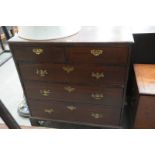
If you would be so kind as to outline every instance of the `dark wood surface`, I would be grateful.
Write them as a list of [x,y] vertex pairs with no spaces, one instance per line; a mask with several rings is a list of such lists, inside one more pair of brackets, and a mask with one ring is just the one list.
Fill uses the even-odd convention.
[[[85,63],[90,64],[88,63],[99,64],[110,64],[115,65],[113,64],[120,65],[127,65],[128,56],[129,54],[128,50],[129,50],[127,46],[122,47],[112,46],[114,45],[109,45],[109,47],[103,46],[99,46],[75,47],[70,47],[66,48],[66,51],[68,55],[68,62],[71,63]],[[90,51],[94,49],[98,49],[103,51],[103,53],[99,56],[94,56]]]
[[93,124],[89,123],[79,122],[78,123],[72,122],[61,120],[44,119],[41,118],[31,117],[30,118],[31,124],[34,126],[38,126],[51,128],[64,129],[121,129],[124,127],[120,126],[116,125],[116,126],[111,125],[99,124]]
[[135,97],[135,101],[131,104],[133,104],[133,108],[135,112],[134,127],[135,128],[139,128],[148,129],[155,128],[155,97],[154,88],[155,90],[154,84],[154,80],[155,74],[154,69],[155,71],[155,65],[143,64],[135,64],[134,67],[136,82],[137,88],[137,92]]
[[[49,82],[66,83],[80,84],[99,85],[115,85],[119,86],[124,87],[124,82],[126,78],[126,67],[122,66],[123,67],[117,66],[104,66],[100,65],[78,64],[30,64],[19,64],[19,68],[20,68],[23,79],[28,80],[33,80]],[[69,72],[66,71],[65,68],[73,68],[73,70]],[[47,72],[43,76],[40,74],[42,70]],[[83,76],[78,76],[81,75]]]
[[[69,84],[55,84],[38,82],[34,81],[36,82],[31,81],[27,82],[25,80],[25,89],[27,93],[28,98],[40,99],[49,100],[54,100],[70,102],[80,103],[80,102],[84,103],[88,103],[101,104],[110,106],[116,106],[120,107],[122,104],[122,98],[123,90],[122,88],[114,87],[99,87],[93,86],[95,87],[89,86],[85,86]],[[44,96],[42,92],[44,90],[50,91],[49,92],[48,96]],[[75,89],[71,92],[70,92],[66,89],[69,87]],[[102,95],[101,97],[99,96],[99,97],[96,95]]]
[[[43,46],[38,45],[40,46],[35,46],[35,45],[31,47],[27,46],[20,45],[20,46],[15,47],[16,53],[15,51],[15,56],[17,60],[23,61],[36,63],[40,62],[41,63],[45,62],[48,63],[46,62],[57,63],[55,62],[60,63],[64,63],[65,61],[65,55],[64,48],[63,48],[59,46],[60,47],[55,47],[54,45],[54,47],[49,44],[46,46],[41,45]],[[37,48],[43,49],[43,53],[42,53],[38,55],[37,55],[32,51],[35,49],[39,49]],[[13,48],[12,50],[14,50]]]
[[[31,47],[27,46],[19,45],[16,47],[16,51],[15,55],[17,60],[33,62],[40,62],[45,63],[49,62],[54,63],[66,63],[64,62],[73,63],[85,63],[90,64],[110,64],[123,65],[127,65],[128,59],[128,54],[129,56],[128,49],[129,51],[128,46],[124,45],[123,47],[118,47],[115,45],[110,44],[109,46],[91,46],[80,46],[76,47],[68,46],[65,48],[66,47],[61,47],[61,44],[53,47],[50,42],[49,44],[43,45],[39,45],[37,46],[35,45]],[[104,52],[99,56],[94,56],[91,52],[91,50],[95,50],[93,49],[101,50]],[[42,53],[36,56],[36,55],[33,51],[34,49],[38,49],[37,48],[41,49],[44,51]],[[19,50],[22,48],[24,50]]]
[[[24,91],[30,110],[31,115],[33,118],[49,120],[61,122],[62,121],[78,124],[93,124],[99,126],[114,126],[119,128],[123,125],[121,123],[125,99],[127,78],[130,59],[130,45],[133,41],[132,34],[126,29],[118,27],[112,28],[108,30],[95,27],[82,27],[81,31],[77,34],[73,36],[57,40],[41,41],[43,42],[23,40],[17,37],[17,36],[9,41],[12,52]],[[78,110],[71,114],[66,107],[69,104],[74,105],[70,108],[73,109],[75,105]],[[52,113],[52,108],[56,109],[56,115],[52,116],[47,113]],[[36,48],[39,53],[36,54]]]
[[140,95],[139,97],[139,101],[137,110],[136,117],[134,125],[135,128],[152,129],[155,129],[155,111],[154,113],[155,109],[155,96]]
[[[96,105],[94,104],[86,104],[68,103],[58,102],[50,101],[50,102],[43,100],[37,100],[39,101],[33,100],[28,100],[33,103],[32,104],[30,103],[31,106],[30,107],[32,117],[44,118],[46,119],[61,120],[70,122],[74,122],[78,124],[78,122],[82,122],[84,124],[86,123],[111,125],[119,125],[120,117],[120,108],[118,107],[113,107],[113,108],[106,106],[106,107],[101,104]],[[72,107],[71,106],[77,109],[72,110],[68,109],[68,107]],[[50,113],[51,109],[53,111]],[[115,117],[112,116],[115,115]]]

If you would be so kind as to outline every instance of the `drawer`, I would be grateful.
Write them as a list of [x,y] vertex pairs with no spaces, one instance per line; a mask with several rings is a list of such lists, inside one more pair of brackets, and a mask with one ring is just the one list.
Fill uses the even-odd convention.
[[119,88],[104,88],[100,87],[80,86],[76,85],[60,84],[55,84],[39,82],[28,81],[26,82],[25,80],[25,87],[28,99],[37,99],[52,100],[63,101],[79,103],[91,103],[104,105],[111,106],[111,105],[121,107],[122,103],[123,89]]
[[12,49],[16,59],[22,61],[26,61],[35,63],[36,61],[36,63],[43,62],[50,62],[55,63],[53,62],[61,63],[65,62],[65,56],[64,49],[61,47],[46,46],[42,46],[38,45],[40,46],[27,47],[29,46],[18,46],[15,48],[12,47]]
[[51,101],[37,100],[29,100],[30,110],[32,117],[36,117],[41,118],[56,120],[67,121],[79,123],[95,124],[114,125],[119,125],[120,117],[121,108],[116,108],[106,107],[102,105],[97,105],[83,104],[67,103]]
[[95,63],[105,64],[126,65],[128,61],[128,47],[69,47],[71,48],[66,48],[67,54],[68,54],[68,58],[70,63]]
[[68,83],[80,84],[99,85],[116,85],[121,86],[123,87],[125,82],[126,76],[126,67],[113,66],[93,65],[78,65],[60,64],[21,64],[19,65],[23,79],[30,80],[47,81],[51,82]]

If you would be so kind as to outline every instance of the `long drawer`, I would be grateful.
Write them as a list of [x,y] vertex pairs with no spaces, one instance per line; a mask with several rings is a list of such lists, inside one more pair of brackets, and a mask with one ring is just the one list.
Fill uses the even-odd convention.
[[12,50],[14,54],[16,59],[20,61],[32,62],[35,63],[35,62],[37,63],[42,62],[40,63],[44,62],[59,63],[64,63],[66,61],[65,56],[64,48],[58,46],[57,48],[56,46],[54,47],[49,45],[45,46],[41,45],[43,46],[38,45],[40,46],[35,46],[31,47],[27,46],[17,46],[14,50],[14,47],[12,47]]
[[84,104],[66,103],[53,101],[37,100],[29,100],[30,109],[31,113],[31,116],[34,117],[49,119],[67,121],[81,123],[85,123],[110,125],[119,125],[120,116],[121,108],[107,107],[106,107],[102,105],[96,105]]
[[117,47],[97,46],[86,46],[72,47],[66,46],[65,49],[62,45],[62,47],[58,46],[53,46],[49,44],[45,45],[33,46],[34,47],[28,46],[21,46],[17,46],[15,50],[14,51],[14,47],[12,47],[13,52],[17,60],[25,61],[40,62],[57,62],[62,63],[66,61],[66,60],[70,63],[75,63],[96,64],[103,64],[122,65],[127,65],[128,59],[129,50],[128,47]]
[[128,47],[113,47],[95,46],[89,47],[89,46],[87,47],[70,47],[66,48],[67,54],[68,54],[68,58],[70,63],[85,63],[105,64],[122,65],[127,65],[128,60],[128,56],[129,52],[128,51]]
[[28,80],[48,81],[50,82],[69,83],[83,84],[98,85],[104,85],[102,84],[109,85],[115,85],[124,86],[124,82],[126,77],[126,67],[111,66],[95,65],[86,65],[78,64],[80,65],[66,64],[21,64],[19,65],[23,79]]
[[25,88],[27,93],[27,97],[30,99],[35,99],[52,100],[63,101],[79,103],[91,103],[105,105],[111,106],[111,105],[119,107],[121,107],[122,103],[123,89],[121,88],[110,88],[83,86],[76,85],[60,84],[55,84],[40,82],[25,81],[24,84],[25,84]]

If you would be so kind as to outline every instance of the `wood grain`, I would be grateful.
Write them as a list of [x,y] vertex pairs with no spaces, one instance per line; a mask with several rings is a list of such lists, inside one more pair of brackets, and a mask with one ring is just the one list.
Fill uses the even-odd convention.
[[[82,86],[71,84],[60,84],[40,82],[25,81],[24,84],[25,84],[25,88],[27,93],[27,97],[30,99],[34,99],[51,100],[55,100],[67,102],[83,103],[87,103],[91,104],[92,103],[96,104],[100,104],[104,105],[121,107],[122,103],[122,98],[123,90],[124,89],[115,87],[117,88],[110,87],[112,88],[106,87],[98,87]],[[98,100],[92,97],[92,94],[103,94],[103,98],[99,99]],[[48,96],[43,96],[40,92],[40,90],[50,90],[50,92]],[[73,88],[75,89],[71,92],[69,92],[64,88],[69,87]]]
[[[45,81],[50,82],[78,84],[84,85],[82,84],[97,85],[101,86],[104,85],[108,85],[110,86],[115,85],[119,86],[124,87],[124,82],[126,78],[126,68],[121,66],[105,66],[101,65],[77,64],[79,65],[75,64],[27,64],[23,63],[25,64],[19,64],[19,68],[20,68],[23,79],[28,80]],[[37,70],[40,71],[40,70],[47,71],[47,75],[46,73],[45,76],[41,76],[37,74]],[[69,72],[69,73],[64,70],[64,67],[74,68],[72,69],[74,70]],[[100,77],[98,78],[94,76],[97,74],[103,74],[103,77]],[[95,75],[92,76],[92,74],[95,74]],[[83,75],[81,76],[78,75]]]
[[141,94],[155,95],[155,65],[153,64],[135,64],[134,66],[134,70],[136,75],[136,79],[140,95]]
[[[79,122],[88,123],[100,124],[111,125],[119,125],[120,115],[120,108],[115,107],[112,108],[106,107],[102,105],[84,104],[67,103],[53,101],[37,100],[29,100],[29,104],[31,105],[30,109],[31,111],[32,117],[34,116],[40,118],[52,119],[57,120],[66,120],[72,122],[81,123]],[[93,113],[97,114],[101,114],[103,116],[100,118],[94,118],[92,115]],[[76,110],[72,111],[67,108],[67,106],[75,106],[76,108]],[[53,111],[52,113],[48,113],[44,111],[47,109],[53,109]]]
[[135,64],[134,67],[135,76],[136,84],[133,85],[137,87],[135,94],[134,92],[135,97],[135,101],[133,104],[132,102],[133,106],[132,112],[133,110],[135,114],[134,128],[142,129],[148,129],[155,128],[155,103],[155,65],[151,64]]
[[[14,51],[15,50],[14,54],[17,60],[22,61],[37,63],[37,62],[44,63],[42,62],[60,63],[64,63],[65,61],[65,56],[64,49],[61,47],[55,47],[48,45],[47,46],[43,45],[40,45],[36,46],[18,46],[16,47],[12,46],[12,50]],[[33,49],[38,49],[38,48],[43,50],[43,52],[42,53],[38,55],[33,52]]]
[[139,99],[138,107],[137,110],[136,117],[134,125],[135,128],[152,129],[155,129],[155,96],[145,96],[141,95]]
[[[81,63],[102,64],[123,65],[127,65],[129,52],[128,47],[122,47],[108,46],[110,47],[102,46],[92,46],[88,47],[88,46],[86,47],[68,47],[67,46],[66,51],[68,55],[68,59],[69,63]],[[101,50],[104,52],[102,54],[98,56],[94,56],[90,51],[94,49]]]

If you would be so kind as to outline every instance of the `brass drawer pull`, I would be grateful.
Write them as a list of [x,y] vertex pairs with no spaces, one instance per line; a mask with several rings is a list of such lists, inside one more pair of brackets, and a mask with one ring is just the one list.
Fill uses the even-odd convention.
[[32,50],[34,54],[35,53],[37,55],[38,55],[42,54],[44,50],[40,48],[35,48]]
[[103,54],[103,50],[96,49],[92,49],[94,50],[91,50],[91,54],[95,56],[101,56],[99,55]]
[[65,72],[69,73],[73,71],[74,71],[74,67],[72,66],[63,66],[62,68]]
[[76,110],[76,107],[71,105],[66,107],[68,108],[66,109],[70,109],[68,110],[72,111]]
[[104,73],[102,71],[101,73],[97,72],[96,73],[92,72],[92,77],[96,78],[97,79],[104,78]]
[[39,69],[37,69],[36,72],[37,75],[41,77],[45,77],[48,73],[47,70]]
[[41,95],[44,96],[49,96],[51,92],[50,90],[40,90]]
[[102,100],[100,99],[104,98],[103,94],[97,94],[99,93],[94,94],[94,93],[91,95],[93,99],[94,98],[96,100]]
[[52,109],[45,109],[44,112],[50,114],[54,112],[55,111],[51,108]]
[[102,118],[104,116],[101,114],[97,113],[93,113],[90,115],[96,119]]
[[76,90],[74,89],[76,88],[70,87],[72,86],[68,86],[63,88],[70,93]]

